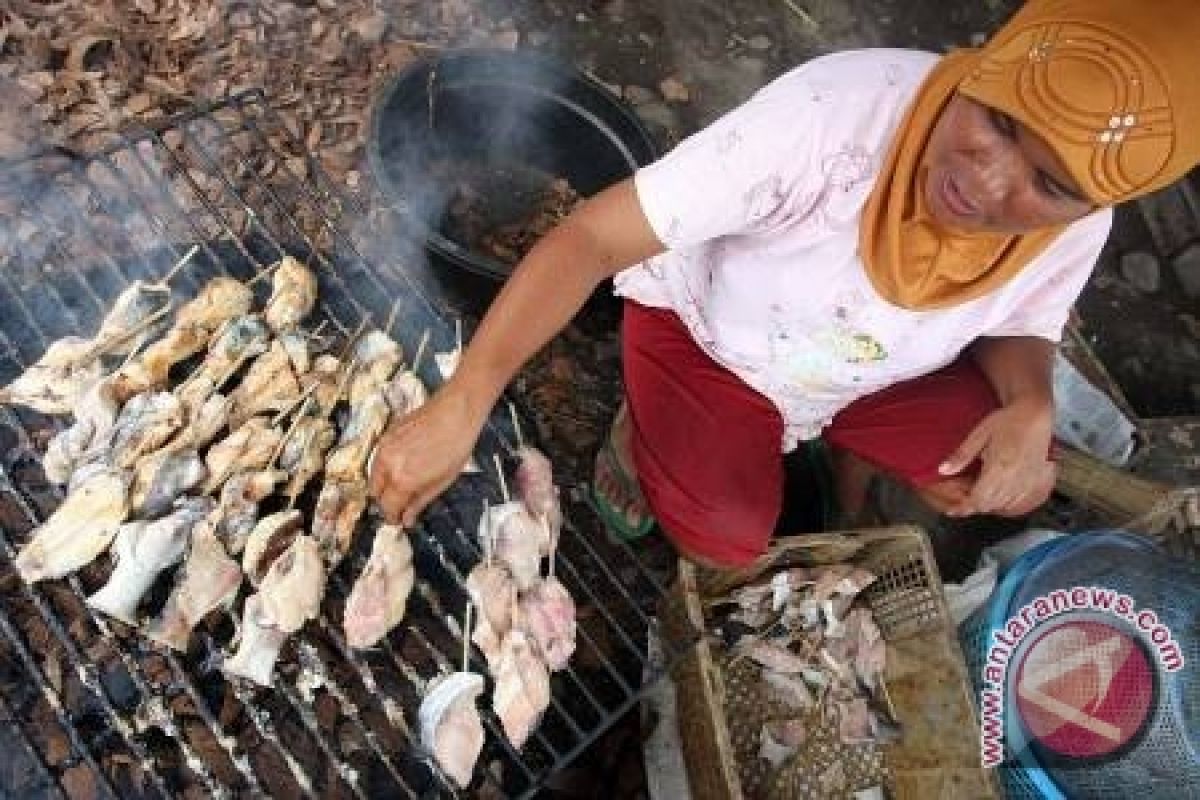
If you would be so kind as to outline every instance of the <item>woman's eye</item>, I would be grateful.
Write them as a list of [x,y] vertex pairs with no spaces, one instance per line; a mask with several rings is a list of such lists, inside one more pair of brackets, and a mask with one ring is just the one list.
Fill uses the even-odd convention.
[[1015,123],[1010,116],[996,109],[989,109],[989,116],[992,124],[995,129],[1004,136],[1008,138],[1014,138],[1016,133]]

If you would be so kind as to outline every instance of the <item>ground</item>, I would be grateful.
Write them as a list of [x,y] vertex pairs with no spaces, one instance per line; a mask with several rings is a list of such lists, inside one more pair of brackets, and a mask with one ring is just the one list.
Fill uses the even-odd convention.
[[[48,145],[85,149],[104,144],[120,126],[145,123],[199,101],[253,86],[263,86],[296,135],[344,190],[370,197],[363,145],[374,93],[387,77],[425,55],[463,45],[529,49],[558,55],[603,83],[633,107],[664,149],[741,102],[767,81],[808,58],[842,48],[870,46],[916,47],[937,51],[980,42],[1017,4],[1008,0],[948,4],[937,0],[505,0],[303,0],[296,2],[241,0],[108,0],[104,2],[12,0],[0,9],[0,159]],[[1193,416],[1200,402],[1197,291],[1186,272],[1164,266],[1183,246],[1165,254],[1138,209],[1122,210],[1115,236],[1079,307],[1087,336],[1139,415]],[[537,418],[538,432],[568,485],[582,485],[620,390],[614,309],[602,302],[589,309],[521,375],[514,389]],[[632,717],[552,783],[557,797],[613,796],[599,776],[620,769],[619,796],[636,796],[642,791],[637,724]],[[447,297],[447,308],[472,324],[479,307]]]

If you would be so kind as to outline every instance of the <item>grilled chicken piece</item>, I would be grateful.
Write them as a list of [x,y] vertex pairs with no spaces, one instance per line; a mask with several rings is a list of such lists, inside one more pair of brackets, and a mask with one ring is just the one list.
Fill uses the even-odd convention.
[[276,339],[266,352],[255,360],[231,396],[234,404],[230,419],[230,426],[235,429],[251,417],[266,412],[277,413],[291,407],[301,396],[302,388],[295,374],[289,357],[283,345]]
[[517,589],[512,577],[504,566],[497,563],[490,564],[482,563],[476,566],[467,577],[466,586],[471,602],[479,612],[472,635],[472,641],[483,653],[490,668],[494,669],[498,661],[502,640],[512,625],[512,610],[517,603]]
[[242,638],[236,654],[222,666],[226,673],[252,680],[268,687],[278,653],[288,635],[299,630],[306,621],[317,616],[325,589],[326,571],[315,541],[310,536],[300,535],[271,565],[256,594],[247,599],[243,615]]
[[130,496],[131,511],[140,517],[153,518],[165,513],[179,496],[199,485],[207,475],[207,469],[195,450],[172,451],[166,447],[140,459],[136,466]]
[[21,550],[15,560],[16,568],[26,582],[32,583],[45,579],[60,578],[88,564],[107,548],[121,523],[125,520],[128,512],[128,475],[105,466],[90,471],[77,488],[71,491],[57,510],[33,532],[32,538]]
[[467,672],[457,672],[432,681],[419,709],[419,719],[421,744],[434,758],[440,768],[461,788],[467,788],[484,742],[484,730],[475,701],[484,690],[484,679],[478,674]]
[[378,438],[386,427],[391,412],[382,390],[376,389],[355,397],[352,386],[350,418],[342,432],[337,446],[328,457],[325,466],[326,478],[344,482],[366,480],[365,468],[367,460]]
[[326,418],[306,417],[297,421],[288,440],[283,446],[279,459],[279,466],[290,475],[284,494],[293,501],[298,497],[313,477],[320,473],[324,466],[326,454],[337,438],[337,434],[332,424]]
[[232,475],[238,472],[262,469],[268,465],[282,437],[282,432],[264,417],[254,417],[210,448],[204,460],[210,474],[203,491],[207,494],[213,493]]
[[278,341],[286,352],[292,367],[296,375],[303,375],[312,369],[313,363],[309,338],[303,331],[288,331],[278,335]]
[[309,268],[291,256],[285,256],[278,264],[272,276],[272,294],[264,309],[264,316],[271,329],[278,334],[289,332],[295,329],[311,311],[317,299],[318,287],[316,276]]
[[184,305],[176,312],[174,324],[164,337],[151,345],[136,359],[118,371],[115,381],[117,398],[122,402],[139,393],[165,386],[172,366],[204,349],[215,331],[228,321],[249,312],[253,301],[253,291],[237,280],[226,277],[218,277],[206,284],[195,298]]
[[327,563],[332,569],[350,549],[358,522],[368,503],[367,483],[362,480],[344,482],[332,481],[327,478],[318,497],[313,516],[312,535],[319,542]]
[[414,577],[411,545],[406,532],[399,526],[383,525],[376,533],[371,556],[347,598],[343,619],[343,626],[348,644],[356,649],[372,647],[392,630],[404,617],[408,596],[412,589]]
[[193,529],[211,513],[216,504],[206,498],[187,498],[176,503],[176,510],[168,516],[153,522],[133,522],[124,524],[118,529],[111,548],[117,563],[105,585],[86,600],[92,607],[129,625],[135,625],[137,608],[141,600],[159,574],[182,559]]
[[233,401],[227,396],[217,392],[206,399],[175,438],[166,446],[173,450],[198,449],[207,446],[228,423]]
[[313,363],[312,371],[305,374],[301,377],[302,393],[307,393],[315,382],[316,387],[309,396],[308,411],[312,416],[329,417],[338,400],[339,382],[342,372],[341,362],[335,356],[323,355],[316,358]]
[[155,620],[146,626],[145,633],[152,640],[179,651],[186,651],[191,631],[210,611],[223,604],[228,606],[235,598],[242,579],[242,572],[238,563],[229,557],[215,532],[216,512],[195,526],[185,562],[179,572],[174,586],[163,609]]
[[385,396],[394,418],[401,419],[424,405],[428,399],[428,390],[419,377],[410,370],[400,370],[390,380],[385,391]]
[[518,627],[513,627],[502,640],[500,655],[493,673],[495,684],[493,695],[493,708],[511,744],[518,750],[522,747],[538,723],[550,700],[549,673],[528,636]]
[[85,391],[74,410],[75,423],[54,436],[49,442],[43,460],[43,466],[47,479],[54,483],[65,484],[77,469],[91,459],[99,457],[107,446],[120,409],[114,392],[115,388],[110,376],[96,381]]
[[171,289],[160,283],[151,284],[138,279],[119,294],[110,311],[104,318],[98,331],[92,342],[97,355],[128,352],[137,334],[146,329],[147,325],[168,312],[171,304]]
[[110,448],[110,457],[113,463],[123,469],[130,469],[145,455],[159,448],[183,425],[185,418],[179,399],[169,392],[149,392],[135,396],[123,407],[115,423]]
[[558,490],[553,482],[552,465],[548,458],[539,450],[528,445],[522,445],[518,450],[519,463],[515,476],[518,495],[535,518],[544,519],[549,530],[544,555],[550,555],[561,530],[563,519]]
[[176,390],[191,419],[207,398],[217,391],[225,381],[245,362],[266,352],[270,342],[270,333],[260,316],[253,314],[247,314],[232,319],[214,334],[205,359],[193,374]]
[[234,655],[222,664],[221,669],[228,675],[249,680],[263,686],[270,686],[274,667],[280,651],[289,634],[273,626],[264,616],[262,599],[257,593],[247,598],[244,606],[238,648]]
[[520,591],[524,591],[531,587],[539,576],[542,554],[547,550],[545,526],[531,515],[523,503],[516,500],[490,507],[487,513],[481,516],[478,533],[482,547],[487,547],[490,541],[494,558],[508,569]]
[[301,512],[296,509],[274,513],[262,518],[254,527],[246,543],[242,558],[242,567],[252,586],[257,587],[263,579],[278,556],[290,547],[298,536],[302,535],[303,519]]
[[544,662],[552,672],[565,668],[576,647],[576,610],[574,602],[566,588],[554,576],[538,580],[520,599],[520,618],[525,631],[533,639]]
[[230,553],[236,555],[241,554],[258,520],[258,504],[273,492],[276,485],[286,478],[287,474],[283,470],[243,471],[229,478],[222,487],[219,503],[217,531],[227,546]]
[[42,413],[56,415],[67,414],[76,408],[84,391],[102,377],[102,369],[98,359],[85,358],[91,347],[90,341],[77,337],[66,337],[53,342],[41,358],[0,391],[0,403],[26,406]]
[[402,361],[403,352],[399,344],[386,334],[378,330],[371,330],[359,339],[354,348],[354,357],[360,369],[360,375],[370,376],[371,389],[385,386]]

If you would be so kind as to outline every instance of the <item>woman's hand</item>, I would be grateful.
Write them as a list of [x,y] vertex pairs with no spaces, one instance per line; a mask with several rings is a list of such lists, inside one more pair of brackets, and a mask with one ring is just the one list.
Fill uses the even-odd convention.
[[465,393],[456,390],[452,381],[439,391],[421,408],[390,426],[381,437],[374,455],[370,477],[370,490],[389,520],[407,526],[413,525],[421,511],[452,484],[469,458],[486,418],[486,411],[475,408]]
[[969,491],[944,511],[951,516],[964,516],[981,513],[1015,516],[1027,514],[1046,501],[1054,486],[1057,473],[1056,464],[1048,458],[1053,428],[1053,406],[1043,402],[1019,401],[992,412],[977,425],[958,448],[938,469],[944,477],[959,476],[977,457],[983,466]]

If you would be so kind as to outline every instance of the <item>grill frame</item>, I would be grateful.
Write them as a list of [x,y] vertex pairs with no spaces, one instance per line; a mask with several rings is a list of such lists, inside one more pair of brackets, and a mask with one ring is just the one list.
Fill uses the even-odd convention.
[[[115,749],[125,753],[145,795],[176,796],[197,785],[213,797],[281,793],[364,797],[385,783],[406,797],[457,794],[416,749],[414,704],[428,680],[461,660],[462,578],[480,555],[473,533],[483,499],[499,502],[498,485],[488,476],[465,477],[431,507],[412,534],[418,576],[403,630],[415,613],[427,625],[394,632],[376,652],[349,651],[334,620],[350,584],[349,569],[335,570],[321,616],[287,646],[272,691],[214,681],[207,657],[166,653],[82,605],[88,571],[45,586],[26,587],[12,571],[14,551],[59,502],[62,494],[38,479],[39,438],[52,431],[38,415],[0,407],[0,481],[0,577],[0,649],[15,655],[70,743],[70,757],[52,760],[30,733],[36,700],[22,701],[0,686],[0,707],[15,720],[43,781],[62,786],[67,770],[88,767],[99,796],[128,793],[102,765]],[[0,201],[19,199],[0,226],[0,307],[10,310],[0,328],[0,384],[8,381],[58,336],[93,332],[108,302],[133,279],[159,277],[192,243],[202,248],[196,262],[171,283],[183,297],[193,295],[209,270],[245,279],[289,251],[309,262],[321,277],[321,314],[344,336],[369,317],[385,319],[394,299],[402,310],[394,336],[410,354],[424,329],[439,350],[452,346],[453,328],[419,282],[405,269],[383,269],[366,254],[373,232],[346,229],[346,222],[380,220],[384,232],[399,222],[392,213],[341,193],[257,88],[183,112],[151,128],[122,132],[115,144],[88,155],[52,149],[0,170]],[[580,626],[579,650],[593,653],[596,669],[573,666],[554,676],[552,706],[524,753],[512,751],[488,708],[483,715],[488,739],[473,785],[527,798],[610,728],[697,640],[667,641],[662,663],[647,658],[644,633],[668,593],[629,543],[593,539],[577,505],[568,504],[566,527],[554,570],[593,618]],[[494,452],[510,460],[516,438],[507,412],[491,416],[475,455],[488,465]],[[120,701],[90,655],[98,640],[120,644],[108,666],[123,670],[138,702]],[[293,784],[284,792],[260,779],[267,760],[284,767]],[[44,672],[59,649],[70,669],[55,687]],[[41,653],[29,643],[33,628],[49,629],[56,653]],[[348,564],[356,574],[368,547],[362,526]],[[107,722],[109,733],[89,738],[80,722],[95,715]],[[201,753],[197,742],[216,745],[219,763]],[[472,650],[471,669],[486,675],[482,659]],[[502,777],[481,766],[495,759],[503,765]],[[276,171],[246,186],[274,159]],[[339,734],[358,739],[349,757]],[[56,606],[68,601],[82,610],[64,615]],[[421,376],[436,386],[428,358]],[[333,723],[320,718],[333,703]],[[69,265],[45,274],[48,263]],[[306,670],[290,669],[298,656]],[[92,261],[69,264],[90,252]]]

